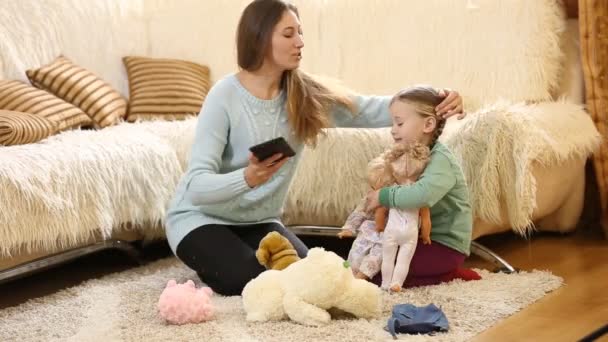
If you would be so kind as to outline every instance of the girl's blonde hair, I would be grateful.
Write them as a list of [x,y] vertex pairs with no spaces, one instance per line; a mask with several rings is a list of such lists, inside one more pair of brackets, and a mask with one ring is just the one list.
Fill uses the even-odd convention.
[[444,97],[440,96],[439,92],[435,89],[429,86],[414,86],[416,87],[407,88],[400,91],[391,99],[390,104],[391,105],[396,101],[401,101],[413,105],[420,116],[425,117],[432,117],[436,119],[436,126],[432,138],[430,146],[434,145],[443,131],[446,121],[441,115],[437,115],[435,108],[443,101]]
[[[354,105],[345,88],[333,87],[327,82],[323,82],[299,70],[295,69],[284,72],[281,82],[281,87],[286,90],[288,118],[291,128],[299,140],[308,145],[316,145],[318,135],[323,129],[331,126],[330,111],[337,106],[344,106],[354,113]],[[291,11],[299,18],[298,10],[295,5],[282,0],[254,0],[244,10],[239,21],[237,32],[237,59],[240,68],[249,71],[255,71],[263,65],[264,59],[271,48],[272,34],[275,26],[286,11]]]

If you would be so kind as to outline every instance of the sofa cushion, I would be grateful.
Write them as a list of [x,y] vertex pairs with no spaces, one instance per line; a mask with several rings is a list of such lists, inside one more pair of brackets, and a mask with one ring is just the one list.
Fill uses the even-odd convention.
[[52,62],[37,69],[30,69],[26,71],[27,76],[34,86],[46,90],[83,110],[92,120],[96,127],[103,128],[117,123],[126,116],[127,100],[111,86],[92,72],[75,64],[64,56],[60,56]]
[[41,90],[16,80],[0,80],[0,109],[23,112],[38,115],[56,123],[58,131],[76,128],[83,126],[90,126],[93,122],[83,111],[69,103],[43,90]]
[[130,121],[156,119],[163,119],[167,120],[182,119],[199,113],[203,102],[211,86],[210,73],[209,67],[195,63],[182,60],[128,56],[123,58],[129,81],[129,104],[127,120]]
[[43,117],[27,113],[0,110],[0,145],[6,146],[24,144],[37,142],[54,134],[57,129],[57,124]]

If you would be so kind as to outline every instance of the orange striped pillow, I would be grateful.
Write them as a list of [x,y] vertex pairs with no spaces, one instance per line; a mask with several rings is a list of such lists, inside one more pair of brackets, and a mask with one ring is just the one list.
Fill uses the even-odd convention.
[[38,89],[20,81],[14,80],[0,80],[0,110],[7,110],[20,112],[24,112],[36,115],[57,123],[57,129],[60,131],[92,125],[92,121],[83,111],[69,103],[43,90]]
[[159,119],[169,120],[182,119],[199,113],[203,102],[211,86],[210,73],[209,67],[192,62],[174,59],[152,58],[132,56],[125,56],[123,60],[129,80],[129,108],[127,117],[128,121]]
[[46,90],[83,110],[93,121],[96,127],[101,128],[115,124],[125,117],[127,108],[127,101],[123,96],[107,83],[90,71],[75,64],[64,56],[60,56],[52,62],[38,69],[31,69],[26,71],[27,76],[32,84],[38,88]]
[[28,113],[0,110],[0,145],[6,146],[33,143],[37,142],[50,136],[57,132],[57,124],[43,117]]

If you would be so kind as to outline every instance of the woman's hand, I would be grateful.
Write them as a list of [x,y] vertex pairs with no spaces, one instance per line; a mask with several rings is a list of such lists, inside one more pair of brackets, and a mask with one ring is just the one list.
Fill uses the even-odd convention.
[[457,118],[462,119],[466,116],[463,105],[463,100],[459,93],[456,91],[448,89],[440,89],[439,94],[446,98],[436,107],[436,111],[438,115],[442,115],[446,119],[454,115],[458,114]]
[[249,187],[253,188],[264,183],[270,179],[274,173],[278,171],[288,160],[290,158],[285,158],[279,161],[282,157],[282,154],[276,154],[263,161],[259,161],[251,152],[249,155],[249,163],[244,172],[245,180]]
[[365,211],[369,213],[373,212],[382,205],[380,204],[379,199],[379,194],[380,190],[375,190],[370,192],[369,192],[366,198],[366,202]]

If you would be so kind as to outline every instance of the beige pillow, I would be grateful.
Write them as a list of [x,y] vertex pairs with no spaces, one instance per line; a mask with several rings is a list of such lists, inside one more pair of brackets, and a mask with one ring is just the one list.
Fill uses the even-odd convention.
[[78,107],[90,117],[96,127],[101,128],[116,124],[126,116],[127,100],[115,89],[92,72],[75,64],[64,56],[60,56],[49,64],[37,69],[26,70],[27,77],[34,86],[47,91]]
[[43,117],[28,113],[0,110],[0,145],[6,146],[33,143],[37,142],[50,136],[57,132],[57,124]]
[[198,114],[211,85],[209,67],[195,63],[181,60],[130,56],[125,56],[123,60],[129,80],[129,108],[127,117],[128,121],[159,119],[170,120],[181,119]]
[[17,80],[0,80],[0,110],[7,110],[34,114],[54,122],[57,124],[57,130],[61,131],[75,128],[91,126],[92,121],[82,110],[47,92],[36,88]]

